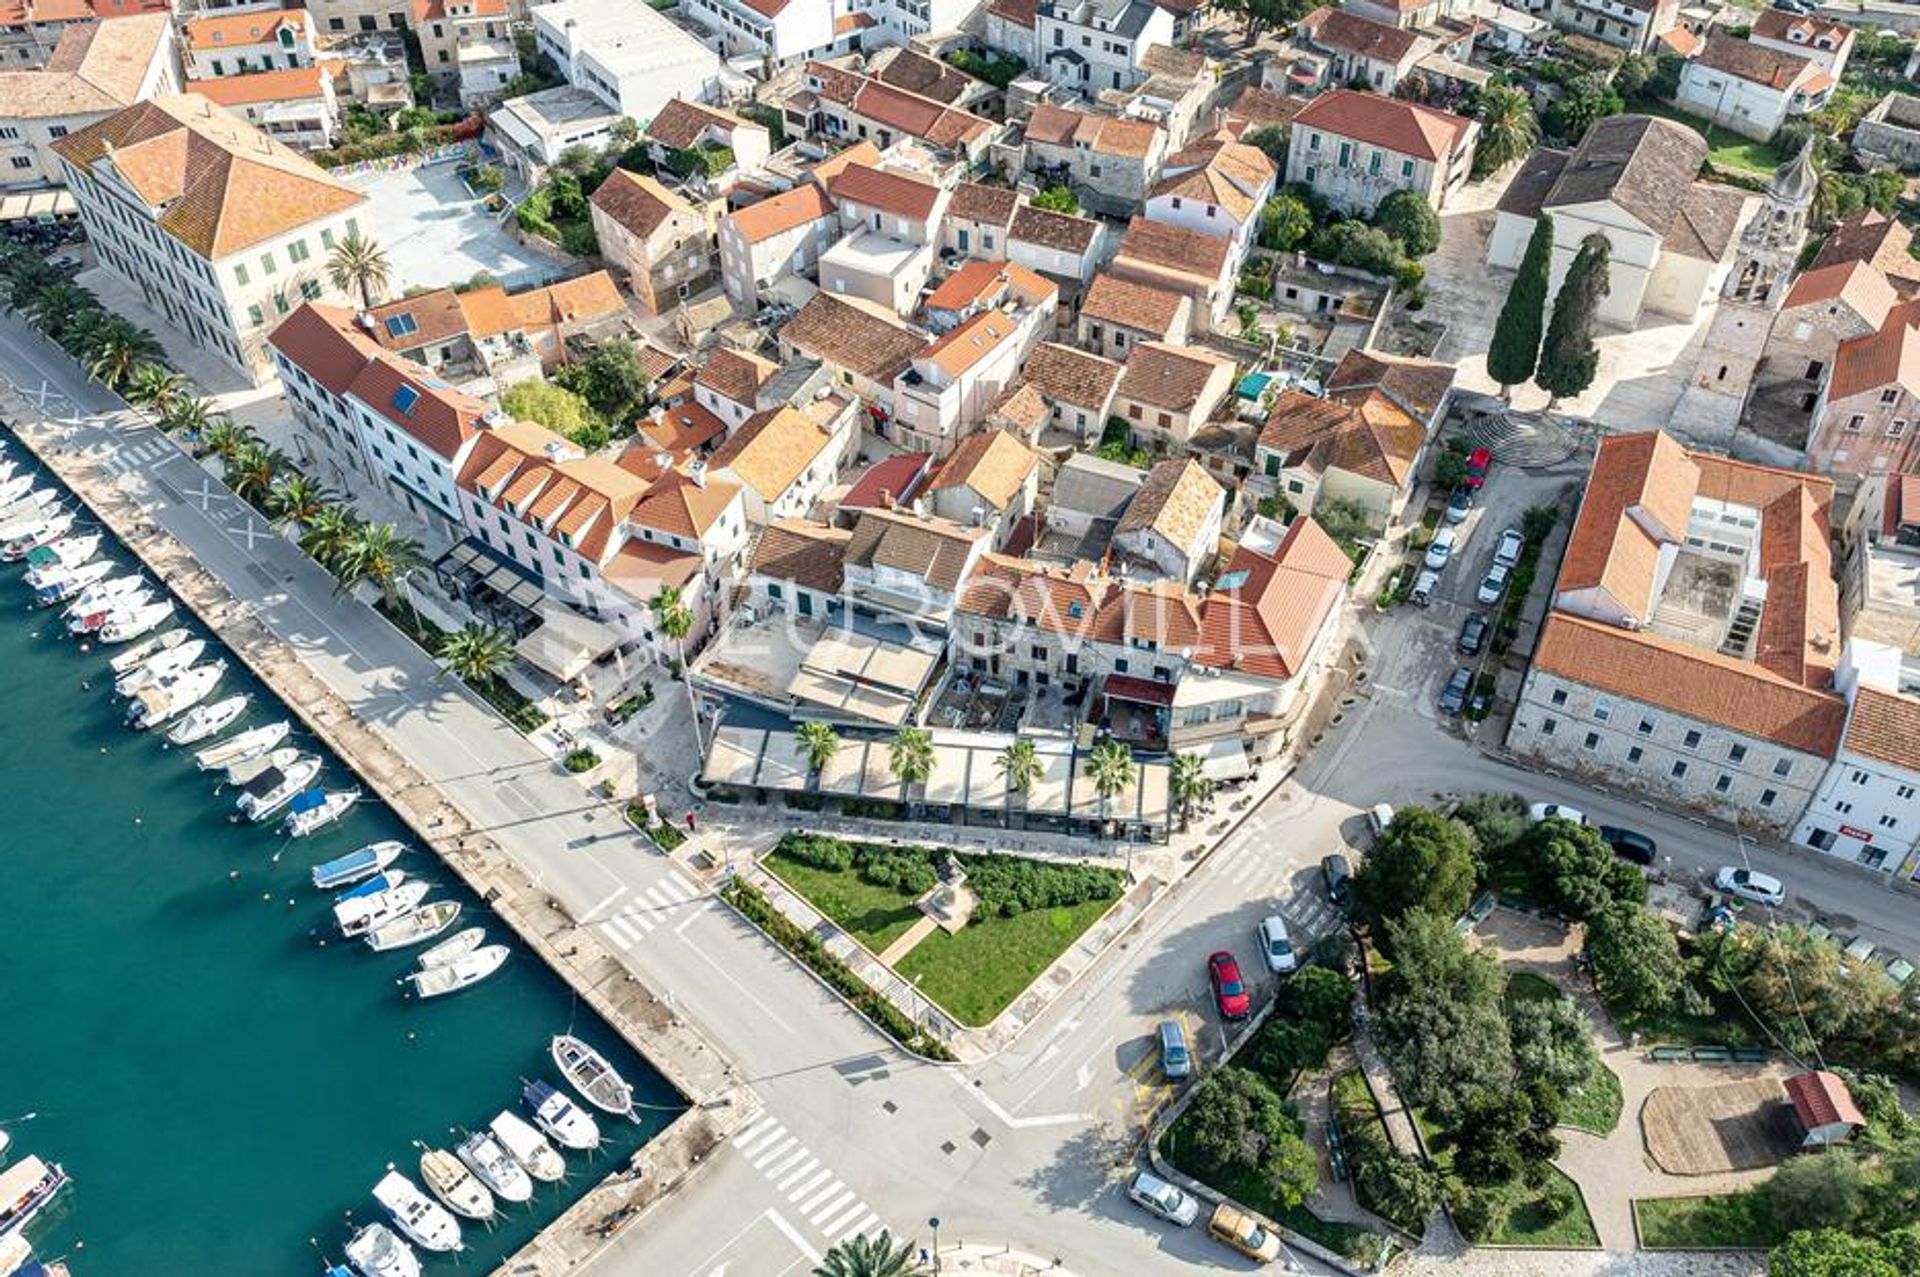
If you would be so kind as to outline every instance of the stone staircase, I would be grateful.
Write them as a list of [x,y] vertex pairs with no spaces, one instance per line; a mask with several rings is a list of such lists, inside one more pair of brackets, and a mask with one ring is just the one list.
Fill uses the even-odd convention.
[[1527,469],[1545,468],[1565,461],[1579,450],[1580,442],[1577,431],[1542,414],[1514,411],[1490,396],[1466,408],[1466,432],[1475,445],[1489,449],[1497,463]]

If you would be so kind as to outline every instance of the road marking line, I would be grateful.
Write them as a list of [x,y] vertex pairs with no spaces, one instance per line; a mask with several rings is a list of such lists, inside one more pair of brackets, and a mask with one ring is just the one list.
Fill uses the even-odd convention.
[[615,889],[581,914],[578,920],[578,925],[587,925],[593,920],[595,915],[621,897],[627,889],[623,886]]
[[849,1235],[865,1235],[880,1225],[881,1221],[877,1212],[870,1212],[850,1231]]
[[777,1144],[761,1150],[749,1159],[756,1170],[762,1170],[775,1158],[782,1156],[799,1142],[796,1136],[788,1135]]
[[698,908],[690,912],[684,919],[674,926],[673,930],[674,934],[679,935],[683,933],[685,929],[701,916],[716,908],[714,901],[709,899]]
[[735,1148],[743,1152],[747,1152],[770,1136],[785,1130],[780,1122],[769,1117],[764,1123],[756,1126],[736,1137],[733,1142]]
[[835,1194],[846,1191],[845,1186],[838,1178],[834,1178],[822,1189],[815,1189],[802,1200],[803,1194],[795,1194],[792,1200],[797,1209],[805,1216]]
[[821,1184],[832,1178],[832,1172],[830,1168],[820,1164],[814,1171],[801,1173],[806,1176],[805,1181],[784,1192],[788,1200],[797,1205],[817,1190]]
[[950,1068],[945,1071],[959,1088],[979,1101],[993,1116],[1011,1129],[1018,1130],[1081,1123],[1092,1120],[1092,1115],[1083,1113],[1058,1114],[1033,1117],[1016,1117],[997,1102],[982,1088],[974,1088],[959,1070]]
[[611,918],[600,924],[602,928],[620,949],[625,950],[630,949],[638,938],[624,923],[621,918]]
[[643,898],[650,902],[656,911],[664,912],[672,909],[682,903],[656,885],[646,890],[643,894]]
[[852,1189],[842,1187],[838,1195],[832,1198],[829,1204],[817,1210],[806,1212],[810,1222],[816,1227],[820,1227],[829,1218],[836,1216],[845,1210],[849,1203],[856,1202],[858,1195]]
[[688,883],[684,877],[676,873],[665,876],[659,885],[671,895],[677,896],[680,901],[690,900],[701,894],[698,888]]
[[823,1261],[823,1255],[806,1241],[800,1232],[795,1228],[777,1211],[769,1209],[765,1212],[765,1216],[807,1259],[811,1263],[817,1265]]
[[734,1147],[738,1148],[746,1141],[779,1125],[771,1112],[763,1110],[747,1123],[731,1140]]
[[789,1188],[803,1178],[815,1172],[820,1166],[819,1158],[803,1149],[803,1156],[801,1162],[787,1173],[783,1175],[775,1185],[776,1190],[784,1195],[788,1193]]
[[779,1159],[764,1168],[763,1173],[769,1181],[778,1181],[794,1166],[811,1155],[805,1144],[800,1144],[787,1158]]
[[823,1235],[836,1242],[850,1232],[850,1224],[871,1210],[863,1200],[855,1200],[850,1209],[844,1214],[829,1224],[821,1225]]

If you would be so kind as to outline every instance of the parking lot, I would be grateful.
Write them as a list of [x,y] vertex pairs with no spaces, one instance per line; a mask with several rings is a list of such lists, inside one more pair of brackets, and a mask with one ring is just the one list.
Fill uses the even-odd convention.
[[496,216],[486,213],[458,177],[458,165],[450,162],[399,171],[372,174],[350,182],[369,197],[371,207],[361,216],[371,234],[386,251],[390,267],[390,289],[396,296],[412,286],[442,287],[467,280],[484,270],[510,290],[526,289],[560,277],[565,273],[557,262],[516,241]]

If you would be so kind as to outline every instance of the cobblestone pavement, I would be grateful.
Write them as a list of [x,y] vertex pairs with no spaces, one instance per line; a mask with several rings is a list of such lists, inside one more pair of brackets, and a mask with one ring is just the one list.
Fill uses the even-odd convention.
[[1664,1254],[1471,1249],[1439,1221],[1430,1227],[1427,1241],[1407,1262],[1393,1270],[1405,1277],[1754,1277],[1765,1272],[1764,1260],[1760,1254],[1713,1254],[1696,1252]]

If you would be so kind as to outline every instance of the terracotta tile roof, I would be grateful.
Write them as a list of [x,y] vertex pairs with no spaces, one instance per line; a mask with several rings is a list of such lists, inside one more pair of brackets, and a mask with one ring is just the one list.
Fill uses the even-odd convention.
[[718,477],[707,476],[697,480],[685,471],[674,469],[659,478],[636,502],[626,517],[633,525],[696,540],[704,539],[740,497],[740,485]]
[[1277,171],[1271,160],[1256,147],[1213,137],[1168,157],[1161,179],[1149,190],[1149,198],[1175,197],[1220,206],[1237,222],[1244,223],[1257,213],[1263,196],[1276,180]]
[[[1206,55],[1198,49],[1187,49],[1165,44],[1150,44],[1138,53],[1139,65],[1152,76],[1196,81],[1206,75],[1209,61]],[[1159,3],[1159,7],[1178,13],[1195,11],[1199,6],[1199,0],[1189,3]]]
[[876,506],[890,508],[907,504],[923,485],[931,468],[933,458],[931,453],[912,452],[894,454],[872,464],[855,480],[838,504],[841,510],[860,510]]
[[1280,454],[1289,466],[1304,466],[1319,473],[1335,468],[1398,488],[1406,486],[1425,439],[1424,427],[1375,389],[1349,393],[1351,402],[1334,402],[1289,389],[1276,399],[1256,445]]
[[862,13],[839,14],[834,20],[834,33],[836,37],[843,37],[872,27],[877,24],[870,14]]
[[165,13],[143,13],[112,21],[75,24],[64,29],[44,69],[0,72],[0,118],[39,118],[111,111],[130,105],[139,97],[147,71],[171,37],[171,21]]
[[1112,582],[1097,572],[1096,565],[1083,560],[1064,567],[997,554],[983,555],[955,608],[960,613],[1013,623],[1071,639],[1088,640],[1095,636],[1102,605],[1112,590]]
[[939,146],[958,147],[975,140],[995,127],[990,122],[971,113],[846,69],[816,61],[807,63],[806,73],[821,80],[820,94],[874,122]]
[[1883,274],[1864,261],[1850,260],[1813,268],[1800,275],[1795,281],[1782,305],[1783,310],[1811,304],[1842,303],[1876,330],[1900,298]]
[[1009,392],[996,404],[989,415],[989,420],[1001,424],[1030,441],[1051,417],[1052,407],[1043,391],[1031,381],[1025,381]]
[[990,15],[1001,18],[1017,26],[1030,30],[1036,26],[1037,0],[988,0],[986,8]]
[[1058,286],[1026,267],[1009,262],[972,260],[949,276],[927,297],[924,304],[928,310],[958,311],[976,305],[995,305],[1009,294],[1024,304],[1030,304],[1058,294]]
[[715,350],[695,374],[694,384],[712,391],[723,398],[750,409],[755,406],[760,388],[778,371],[778,365],[757,355],[727,347],[720,347]]
[[1315,43],[1326,48],[1389,64],[1399,64],[1415,51],[1420,41],[1413,31],[1373,21],[1339,9],[1322,7],[1307,15],[1299,24]]
[[1749,197],[1742,191],[1720,184],[1696,181],[1689,187],[1665,233],[1664,248],[1703,261],[1718,263],[1731,241]]
[[1308,99],[1277,93],[1249,84],[1240,91],[1225,111],[1229,120],[1244,123],[1244,129],[1236,131],[1236,135],[1244,134],[1244,130],[1272,124],[1289,125],[1307,103]]
[[1892,309],[1877,333],[1841,342],[1838,347],[1829,381],[1827,400],[1831,404],[1870,390],[1896,385],[1920,396],[1920,331],[1913,326],[1920,320],[1920,304],[1908,302]]
[[1899,220],[1886,217],[1875,210],[1865,209],[1837,223],[1829,232],[1809,269],[1817,269],[1843,262],[1865,261],[1899,286],[1920,283],[1920,264],[1908,251],[1913,235]]
[[824,593],[838,593],[843,587],[845,553],[852,536],[849,531],[795,519],[781,519],[770,523],[762,533],[748,558],[748,565],[751,572]]
[[1194,408],[1200,395],[1222,367],[1231,372],[1234,366],[1231,360],[1200,348],[1172,346],[1158,341],[1137,344],[1130,353],[1118,390],[1119,396],[1155,406],[1185,412]]
[[824,191],[834,176],[848,166],[855,163],[877,165],[882,161],[878,148],[870,141],[861,140],[823,159],[806,171],[810,179]]
[[856,203],[922,222],[931,220],[940,202],[941,188],[931,183],[884,169],[856,163],[847,165],[829,181],[829,191],[835,201]]
[[311,23],[304,9],[258,11],[195,18],[182,23],[181,30],[184,43],[192,51],[212,51],[265,44],[278,44],[282,27],[293,30],[296,38],[311,37]]
[[1009,232],[1013,239],[1074,254],[1084,254],[1094,245],[1102,224],[1091,218],[1060,213],[1023,204],[1014,213]]
[[742,0],[747,6],[763,16],[769,18],[777,18],[788,5],[789,0]]
[[627,314],[626,305],[609,271],[599,270],[510,297],[518,312],[530,322],[566,324],[581,323]]
[[989,186],[970,182],[962,182],[955,188],[947,209],[947,217],[1006,227],[1010,222],[1018,204],[1018,193],[1010,188]]
[[1164,132],[1153,122],[1098,115],[1043,103],[1036,106],[1027,122],[1026,135],[1028,140],[1061,147],[1083,146],[1094,153],[1141,161],[1147,159],[1164,146]]
[[659,422],[646,417],[638,422],[638,431],[652,447],[674,455],[686,455],[698,452],[726,434],[726,425],[720,418],[691,398],[662,410]]
[[675,215],[697,220],[698,215],[687,201],[652,177],[615,168],[593,193],[590,203],[629,232],[643,239],[648,239]]
[[936,492],[965,487],[984,499],[995,511],[1005,511],[1041,464],[1041,457],[1003,429],[974,432],[963,439],[928,486],[928,491]]
[[1830,22],[1814,16],[1795,14],[1770,8],[1759,11],[1750,24],[1753,35],[1816,49],[1822,37],[1829,42],[1831,50],[1836,50],[1852,38],[1850,28],[1838,22]]
[[1343,392],[1378,389],[1411,415],[1423,422],[1432,420],[1451,389],[1455,376],[1454,366],[1423,359],[1389,356],[1356,347],[1345,354],[1324,385],[1329,398],[1341,399]]
[[1225,491],[1198,463],[1190,459],[1172,458],[1158,463],[1150,470],[1146,481],[1127,508],[1115,529],[1116,537],[1130,532],[1152,530],[1168,540],[1173,545],[1187,551],[1210,549],[1194,545],[1207,526],[1210,516],[1223,504]]
[[1177,581],[1158,581],[1127,586],[1111,596],[1095,626],[1095,638],[1129,644],[1144,642],[1161,651],[1179,652],[1198,647],[1203,631],[1200,600]]
[[1294,124],[1369,143],[1405,155],[1438,162],[1449,156],[1471,127],[1472,121],[1449,113],[1369,93],[1336,88],[1317,96],[1295,117]]
[[[643,605],[656,595],[662,586],[687,586],[703,571],[705,564],[700,553],[676,551],[665,545],[638,539],[627,539],[612,558],[601,566],[603,579]],[[748,0],[756,9],[767,0]]]
[[1846,706],[1841,698],[1790,682],[1757,665],[1645,631],[1631,631],[1552,611],[1542,630],[1534,657],[1534,669],[1820,757],[1832,757],[1844,729]]
[[1825,1071],[1813,1071],[1785,1078],[1783,1087],[1801,1125],[1808,1130],[1838,1123],[1847,1123],[1857,1127],[1867,1124],[1845,1082],[1836,1074]]
[[1559,593],[1600,588],[1635,616],[1645,619],[1651,613],[1661,545],[1684,542],[1701,473],[1692,456],[1664,431],[1605,436],[1600,442],[1584,496],[1570,536],[1556,588]]
[[306,303],[281,322],[269,336],[268,342],[332,394],[343,396],[367,365],[381,354],[381,346],[357,326],[353,312],[335,307]]
[[1781,92],[1787,91],[1813,68],[1808,58],[1782,52],[1729,35],[1714,32],[1709,34],[1695,61],[1697,65]]
[[930,516],[872,508],[861,513],[855,525],[845,558],[847,564],[865,567],[884,567],[915,575],[938,590],[955,591],[963,578],[976,548],[988,539],[988,530]]
[[1851,753],[1875,759],[1910,772],[1920,772],[1920,698],[1888,692],[1862,683],[1856,690],[1842,746]]
[[443,459],[452,460],[475,432],[478,422],[487,410],[484,403],[435,379],[406,359],[385,355],[368,363],[348,389],[352,395]]
[[826,292],[816,294],[779,331],[781,340],[813,356],[885,385],[927,349],[927,337],[917,330]]
[[460,296],[450,288],[443,288],[390,302],[365,312],[371,323],[366,330],[375,342],[388,350],[404,351],[445,342],[465,335],[469,329]]
[[327,72],[318,65],[299,68],[273,70],[192,82],[188,87],[190,91],[225,107],[234,107],[273,102],[315,99],[323,97],[329,78]]
[[750,244],[761,242],[783,232],[824,219],[837,219],[838,215],[833,201],[817,186],[809,184],[800,186],[735,211],[725,219],[737,227],[743,239]]
[[1048,398],[1076,407],[1104,411],[1109,408],[1116,390],[1125,372],[1125,367],[1118,362],[1058,343],[1044,342],[1036,346],[1023,369],[1024,377]]
[[1297,517],[1270,558],[1240,546],[1202,603],[1203,639],[1195,658],[1200,664],[1278,679],[1290,679],[1302,673],[1328,617],[1338,606],[1354,564],[1312,517]]
[[1685,28],[1677,26],[1659,35],[1659,40],[1683,59],[1695,57],[1704,44],[1703,38]]
[[807,417],[791,407],[784,405],[754,414],[711,456],[710,469],[729,471],[767,503],[777,502],[826,449],[831,437]]
[[760,127],[729,111],[677,97],[667,101],[647,124],[644,136],[665,146],[682,150],[690,149],[712,130],[716,134],[729,137],[736,128]]
[[1095,276],[1082,301],[1080,313],[1083,318],[1154,334],[1158,338],[1176,339],[1185,337],[1186,312],[1192,304],[1186,294],[1125,279],[1103,272]]
[[1136,215],[1130,221],[1115,262],[1132,261],[1205,280],[1215,280],[1221,277],[1231,264],[1233,245],[1229,239],[1210,235]]
[[917,357],[931,362],[952,378],[958,378],[1017,338],[1017,325],[1012,317],[999,310],[987,310],[972,316],[938,339]]
[[921,54],[903,46],[898,47],[876,74],[876,78],[886,83],[950,106],[972,90],[983,86],[983,82],[941,60]]

